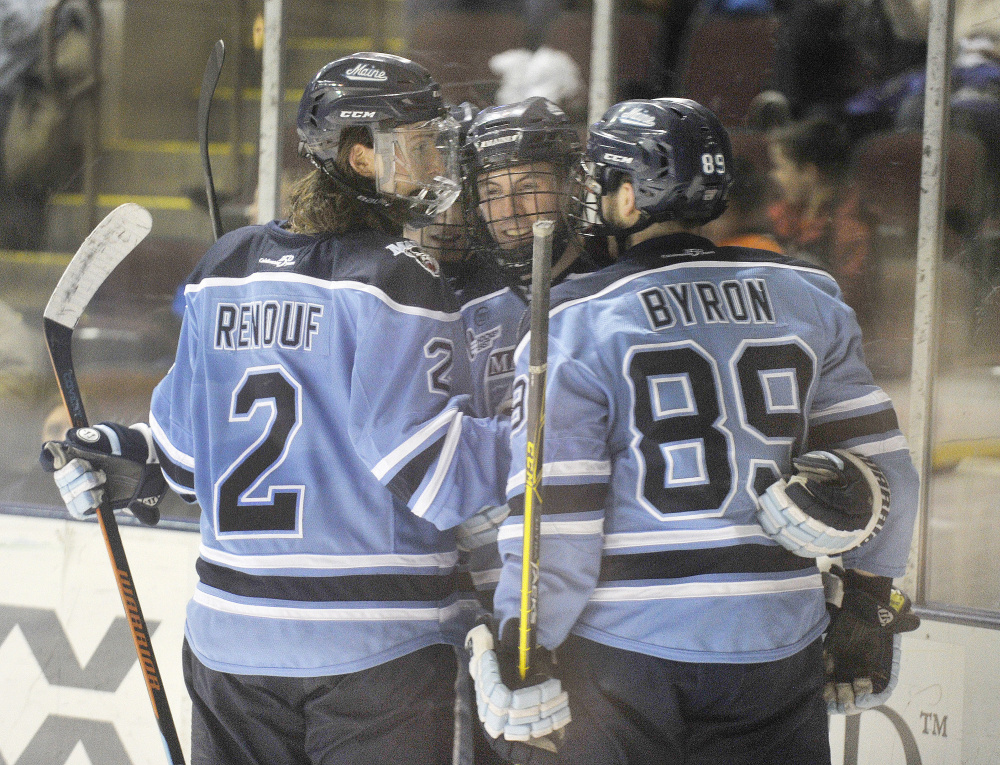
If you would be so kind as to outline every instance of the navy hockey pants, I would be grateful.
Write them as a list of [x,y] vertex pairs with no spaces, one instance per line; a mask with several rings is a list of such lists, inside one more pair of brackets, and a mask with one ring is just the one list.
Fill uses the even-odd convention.
[[454,647],[444,645],[431,646],[369,669],[343,675],[308,678],[226,674],[206,668],[193,654],[185,640],[183,648],[183,671],[192,703],[192,765],[400,765],[449,765],[452,760],[456,666]]
[[569,696],[572,716],[560,753],[562,762],[569,764],[610,765],[830,765],[827,707],[823,699],[822,643],[818,641],[797,654],[783,660],[753,664],[682,663],[614,648],[571,635],[558,651],[558,673]]

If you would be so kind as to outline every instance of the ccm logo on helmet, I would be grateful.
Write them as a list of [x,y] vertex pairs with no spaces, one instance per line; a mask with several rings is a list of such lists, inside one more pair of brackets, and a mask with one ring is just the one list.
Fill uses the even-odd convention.
[[375,111],[345,110],[340,111],[340,117],[344,118],[373,119],[376,115]]
[[634,158],[622,156],[615,154],[607,153],[603,155],[603,160],[611,162],[618,162],[626,164],[631,164]]
[[375,81],[380,82],[387,80],[387,75],[385,71],[376,67],[360,63],[343,73],[345,77],[355,80]]

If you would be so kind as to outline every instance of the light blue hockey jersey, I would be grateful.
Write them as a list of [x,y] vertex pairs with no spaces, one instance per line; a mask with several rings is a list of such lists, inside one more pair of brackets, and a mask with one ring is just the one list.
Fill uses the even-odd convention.
[[[844,565],[894,577],[904,572],[916,508],[917,478],[891,402],[873,380],[862,356],[860,331],[834,280],[818,268],[760,251],[714,245],[701,237],[680,234],[641,242],[614,266],[554,289],[550,326],[540,554],[539,643],[553,650],[572,632],[602,644],[679,661],[749,663],[792,656],[821,635],[828,621],[820,575],[813,559],[799,558],[770,540],[755,520],[756,495],[791,467],[791,458],[815,448],[848,447],[873,459],[888,477],[893,503],[885,526],[874,540],[844,556]],[[499,533],[504,564],[494,603],[501,622],[519,615],[526,431],[524,422],[529,337],[517,347],[508,499],[514,511]]]
[[462,319],[453,296],[438,274],[437,264],[409,243],[370,231],[326,238],[291,234],[274,223],[241,229],[220,239],[199,265],[185,290],[185,312],[175,364],[153,394],[150,422],[170,487],[202,505],[199,582],[188,609],[186,635],[197,657],[212,669],[235,673],[307,676],[347,673],[382,663],[428,645],[449,641],[448,626],[458,608],[453,527],[483,506],[502,503],[509,459],[507,426],[504,420],[476,420],[467,415],[469,373]]

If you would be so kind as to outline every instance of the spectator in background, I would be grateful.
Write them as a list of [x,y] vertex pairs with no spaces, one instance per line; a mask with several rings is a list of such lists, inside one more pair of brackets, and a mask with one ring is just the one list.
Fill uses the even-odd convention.
[[843,125],[830,119],[818,118],[792,123],[769,133],[769,153],[772,164],[772,176],[782,197],[767,210],[775,236],[788,255],[812,261],[829,271],[840,285],[845,302],[854,309],[863,329],[870,318],[878,288],[877,274],[871,252],[871,229],[859,216],[857,195],[850,181],[851,140]]
[[766,176],[746,156],[734,156],[730,170],[732,177],[728,205],[724,214],[702,226],[702,235],[721,246],[735,246],[748,247],[782,253],[783,249],[772,235],[767,211],[769,199],[773,196]]
[[0,249],[40,249],[44,233],[44,211],[48,195],[77,168],[68,147],[73,139],[72,120],[77,102],[96,87],[98,75],[97,42],[100,24],[100,10],[96,0],[17,0],[0,3],[0,191]]

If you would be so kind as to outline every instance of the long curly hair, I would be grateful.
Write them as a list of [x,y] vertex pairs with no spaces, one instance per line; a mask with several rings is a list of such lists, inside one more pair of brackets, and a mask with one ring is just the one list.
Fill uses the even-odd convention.
[[[323,170],[316,168],[299,180],[291,190],[288,226],[293,233],[315,234],[343,234],[354,230],[367,229],[385,230],[388,226],[387,221],[375,213],[374,209],[360,202],[346,192]],[[350,150],[358,143],[370,148],[374,145],[368,128],[361,127],[351,127],[344,130],[340,139],[336,161],[337,169],[357,186],[366,189],[370,186],[370,196],[378,196],[372,179],[361,177],[349,164]]]

